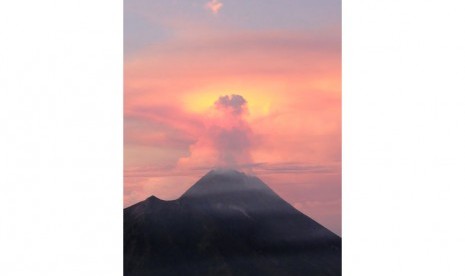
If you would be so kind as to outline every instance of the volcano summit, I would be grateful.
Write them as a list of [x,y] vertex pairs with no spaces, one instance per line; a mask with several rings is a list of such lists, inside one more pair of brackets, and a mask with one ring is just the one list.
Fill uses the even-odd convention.
[[341,238],[299,211],[282,199],[258,178],[240,172],[229,170],[213,170],[203,177],[177,200],[164,201],[152,196],[143,201],[124,209],[124,276],[163,275],[341,275]]

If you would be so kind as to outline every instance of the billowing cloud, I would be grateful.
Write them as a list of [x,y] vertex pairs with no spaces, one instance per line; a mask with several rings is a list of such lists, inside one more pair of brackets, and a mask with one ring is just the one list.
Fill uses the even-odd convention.
[[222,7],[223,7],[223,3],[217,0],[211,0],[205,4],[205,8],[209,10],[214,14],[217,14]]
[[210,126],[209,131],[218,155],[217,165],[224,167],[237,167],[243,164],[252,162],[250,155],[251,143],[251,129],[248,123],[244,118],[247,113],[247,102],[241,95],[233,95],[229,96],[221,96],[215,103],[215,109],[219,112],[218,117],[215,117],[214,124]]
[[189,157],[180,160],[180,166],[187,166],[191,168],[201,166],[213,168],[214,167],[237,168],[242,167],[246,164],[252,163],[251,150],[252,131],[245,117],[248,113],[247,102],[242,96],[233,94],[219,97],[214,104],[209,115],[205,120],[205,131],[196,143],[192,145],[190,149],[191,153]]
[[246,106],[247,102],[242,96],[232,94],[234,95],[228,96],[221,96],[215,103],[215,105],[217,109],[225,111],[227,113],[233,113],[233,115],[241,115],[245,112],[247,111]]

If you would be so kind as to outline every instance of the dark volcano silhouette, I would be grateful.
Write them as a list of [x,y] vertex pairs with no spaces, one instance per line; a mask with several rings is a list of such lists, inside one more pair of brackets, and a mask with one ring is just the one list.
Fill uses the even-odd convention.
[[143,201],[124,209],[124,275],[129,276],[162,275],[341,275],[341,238],[297,210],[281,198],[259,179],[236,171],[214,170],[203,177],[180,198],[173,201],[164,201],[152,196]]

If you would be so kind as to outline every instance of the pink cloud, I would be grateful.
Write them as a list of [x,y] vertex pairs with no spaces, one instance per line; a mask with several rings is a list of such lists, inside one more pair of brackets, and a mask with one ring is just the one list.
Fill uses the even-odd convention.
[[199,166],[212,168],[217,167],[237,168],[244,164],[252,163],[250,151],[252,147],[251,141],[252,137],[252,133],[251,128],[244,116],[247,114],[247,101],[242,96],[233,94],[233,95],[220,96],[213,105],[208,115],[205,116],[204,121],[205,128],[195,144],[190,147],[190,155],[180,160],[179,165],[186,168],[197,167]]
[[211,0],[205,4],[205,8],[210,11],[214,14],[218,14],[219,10],[223,7],[223,3],[217,0]]

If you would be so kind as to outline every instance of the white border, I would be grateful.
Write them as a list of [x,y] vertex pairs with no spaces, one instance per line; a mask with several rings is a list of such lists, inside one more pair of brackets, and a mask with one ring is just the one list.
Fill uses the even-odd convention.
[[464,167],[465,145],[465,56],[464,15],[465,5],[463,1],[372,1],[352,0],[343,2],[343,231],[343,275],[465,275],[465,267],[463,263],[463,250],[465,243],[464,196],[465,172]]
[[107,0],[99,1],[60,1],[42,0],[38,1],[1,1],[0,9],[0,187],[0,275],[122,275],[123,257],[122,213],[123,203],[122,115],[123,7],[122,1]]

